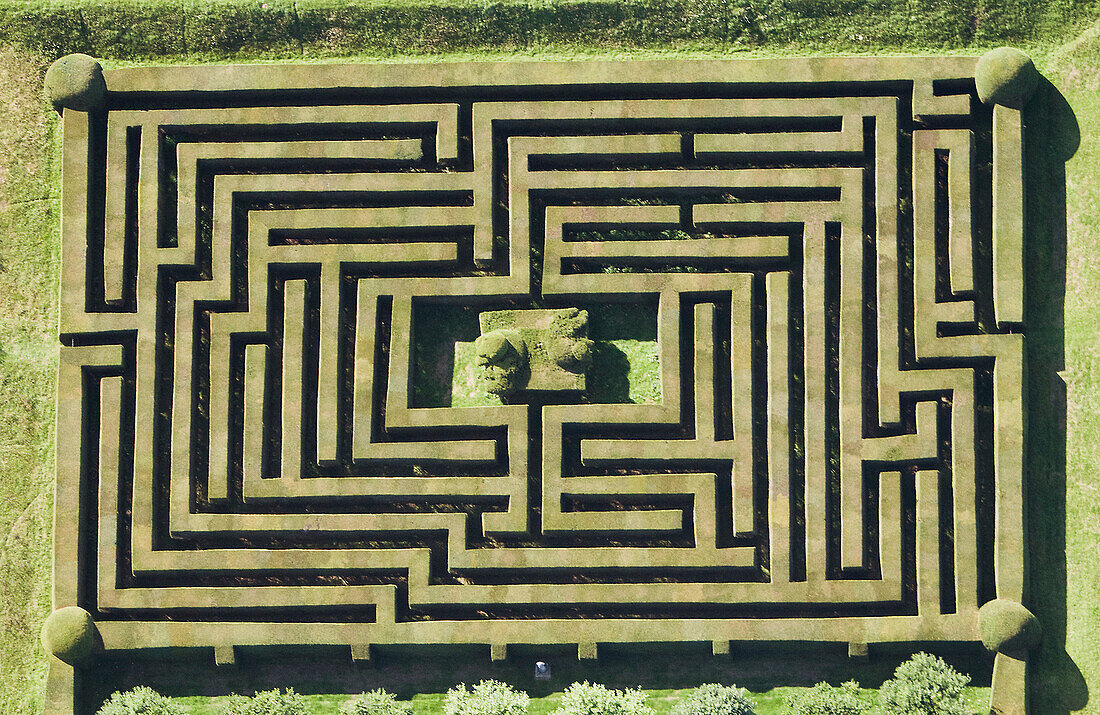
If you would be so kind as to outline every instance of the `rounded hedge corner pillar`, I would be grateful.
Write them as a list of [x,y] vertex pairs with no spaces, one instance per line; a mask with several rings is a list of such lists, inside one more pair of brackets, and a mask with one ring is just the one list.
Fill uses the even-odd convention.
[[978,612],[979,632],[983,643],[989,651],[1001,653],[1022,653],[1038,645],[1042,637],[1042,627],[1037,618],[1025,607],[1017,602],[1005,599],[995,599],[981,606]]
[[56,111],[60,113],[65,109],[88,112],[101,107],[105,101],[107,90],[102,67],[96,59],[86,54],[75,53],[64,56],[54,61],[47,70],[44,83],[45,89]]
[[989,712],[1005,715],[1025,715],[1032,710],[1028,707],[1029,650],[1034,648],[1041,642],[1042,632],[1040,621],[1025,607],[1014,600],[999,598],[986,603],[978,609],[978,626],[980,638],[987,649],[995,654],[991,684]]
[[975,80],[977,93],[981,101],[986,104],[997,104],[1016,109],[1021,109],[1031,97],[1038,83],[1039,74],[1031,58],[1023,52],[1013,47],[1001,47],[989,51],[980,58],[975,69]]
[[42,642],[46,651],[69,665],[75,666],[85,664],[91,657],[95,642],[96,628],[91,615],[85,610],[77,606],[68,606],[56,610],[46,618],[42,631]]

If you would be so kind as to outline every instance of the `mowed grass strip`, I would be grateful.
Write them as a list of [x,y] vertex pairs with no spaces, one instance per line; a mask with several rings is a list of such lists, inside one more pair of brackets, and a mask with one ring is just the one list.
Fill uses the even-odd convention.
[[1081,30],[1096,10],[1096,0],[876,0],[573,0],[550,2],[528,0],[172,0],[9,0],[0,6],[0,40],[50,58],[78,50],[98,57],[125,59],[166,57],[200,59],[306,56],[342,57],[357,53],[423,54],[544,47],[659,48],[678,47],[774,50],[781,47],[829,52],[870,52],[930,49],[937,51],[1004,44],[1057,44]]
[[0,560],[0,713],[32,713],[41,710],[46,663],[37,635],[50,605],[50,547],[53,469],[54,396],[57,356],[58,209],[59,205],[57,122],[40,93],[45,60],[0,45],[0,291]]

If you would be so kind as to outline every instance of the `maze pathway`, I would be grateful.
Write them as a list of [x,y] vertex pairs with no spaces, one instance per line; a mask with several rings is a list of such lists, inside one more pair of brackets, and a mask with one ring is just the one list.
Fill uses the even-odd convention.
[[[606,643],[703,641],[726,653],[731,640],[879,642],[978,641],[978,607],[992,599],[1025,600],[1022,129],[1020,110],[977,100],[973,57],[116,69],[106,72],[106,104],[90,112],[64,110],[63,260],[54,602],[88,610],[107,651],[211,646],[224,662],[237,646],[342,644],[364,659],[375,644],[488,644],[497,658],[512,644],[577,644],[583,656]],[[482,311],[579,306],[605,312],[645,305],[655,321],[662,399],[654,404],[611,404],[554,393],[483,407],[421,406],[413,398],[425,315],[442,306]]]

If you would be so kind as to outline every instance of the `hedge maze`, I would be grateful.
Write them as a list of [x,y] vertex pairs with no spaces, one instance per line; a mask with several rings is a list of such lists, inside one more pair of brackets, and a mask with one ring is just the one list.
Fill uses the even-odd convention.
[[[1025,600],[1022,135],[1019,109],[981,103],[975,93],[975,57],[680,62],[140,68],[107,71],[104,102],[89,113],[64,109],[64,214],[55,607],[77,604],[92,614],[103,650],[205,647],[228,663],[239,646],[337,644],[366,660],[373,645],[476,643],[502,659],[509,644],[577,644],[582,658],[608,643],[703,641],[724,654],[732,641],[840,641],[860,653],[868,642],[979,641],[977,609],[991,599]],[[482,315],[482,328],[526,335],[531,385],[486,408],[414,405],[419,317],[435,306],[462,306]],[[662,400],[655,404],[599,404],[584,392],[588,337],[576,307],[610,313],[641,304],[656,323]],[[502,337],[484,350],[486,367],[512,347]],[[559,315],[560,334],[531,337]]]

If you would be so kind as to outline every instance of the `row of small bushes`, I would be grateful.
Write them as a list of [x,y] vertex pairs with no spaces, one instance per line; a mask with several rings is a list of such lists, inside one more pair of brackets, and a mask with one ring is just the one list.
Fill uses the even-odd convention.
[[[887,715],[967,715],[962,693],[969,680],[941,659],[925,653],[918,653],[897,668],[892,679],[883,684],[879,692],[877,712]],[[641,689],[614,690],[598,684],[573,683],[563,693],[558,707],[550,715],[654,715]],[[500,681],[484,680],[470,689],[463,683],[447,692],[443,705],[443,715],[527,715],[530,696]],[[787,699],[785,711],[791,715],[864,715],[874,708],[854,681],[835,687],[823,682]],[[754,704],[743,689],[715,684],[704,684],[677,702],[672,709],[672,715],[754,715]],[[233,696],[224,707],[224,715],[310,715],[304,698],[292,689],[284,690],[259,691],[254,697]],[[99,715],[187,715],[187,711],[178,704],[145,686],[130,691],[114,693],[99,711]],[[412,715],[411,703],[399,701],[385,690],[375,690],[350,699],[341,708],[342,715]]]

